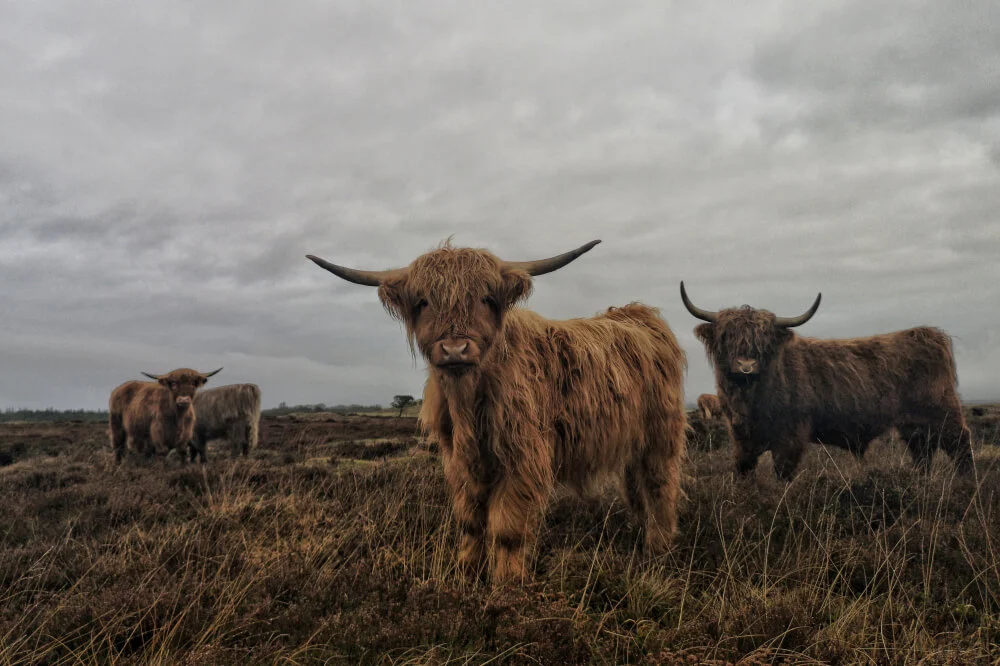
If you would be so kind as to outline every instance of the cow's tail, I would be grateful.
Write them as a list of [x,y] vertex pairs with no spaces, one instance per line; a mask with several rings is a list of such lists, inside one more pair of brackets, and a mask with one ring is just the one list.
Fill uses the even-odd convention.
[[254,403],[247,428],[246,445],[250,451],[257,448],[259,435],[259,428],[261,417],[261,396],[259,388],[254,385],[253,390]]

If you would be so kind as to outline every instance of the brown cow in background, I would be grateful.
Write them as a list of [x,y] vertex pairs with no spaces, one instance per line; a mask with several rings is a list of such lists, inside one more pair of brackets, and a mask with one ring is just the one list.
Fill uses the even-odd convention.
[[703,420],[717,419],[722,417],[722,408],[718,396],[714,394],[701,394],[696,401],[697,408]]
[[122,384],[113,390],[109,402],[109,420],[111,445],[116,462],[120,462],[126,448],[150,457],[155,453],[164,454],[176,448],[185,460],[185,452],[192,435],[195,419],[193,400],[198,388],[206,383],[208,378],[219,372],[222,368],[205,374],[188,368],[180,368],[163,375],[142,374],[155,380],[155,382],[131,381]]
[[807,322],[817,311],[821,298],[819,294],[810,309],[798,317],[786,318],[747,306],[712,312],[692,305],[681,282],[681,298],[691,314],[705,322],[694,329],[715,369],[718,393],[723,399],[735,448],[737,472],[745,475],[755,467],[759,456],[771,449],[776,473],[783,479],[791,478],[809,441],[846,448],[861,458],[871,441],[895,427],[908,447],[915,464],[928,470],[933,454],[940,447],[950,455],[960,472],[968,471],[972,463],[971,434],[965,422],[957,390],[957,375],[949,336],[937,328],[921,327],[862,338],[825,340],[797,336],[791,329]]
[[447,243],[417,258],[406,268],[380,272],[351,270],[309,255],[316,264],[348,281],[378,288],[378,296],[390,314],[405,323],[410,344],[427,359],[429,371],[420,418],[424,431],[440,444],[461,537],[459,561],[464,568],[477,569],[485,561],[491,561],[494,581],[524,578],[527,554],[546,503],[557,481],[581,492],[606,475],[618,475],[631,508],[644,520],[647,551],[657,555],[668,549],[676,529],[676,510],[687,425],[682,383],[687,360],[671,331],[655,309],[635,303],[588,318],[554,321],[517,306],[532,290],[532,277],[558,270],[592,248],[599,240],[562,255],[534,262],[505,262],[484,249],[454,248]]
[[193,463],[197,456],[203,464],[206,460],[206,445],[209,440],[217,438],[227,438],[233,457],[248,455],[248,450],[257,447],[261,407],[261,393],[258,385],[247,383],[226,385],[197,392],[194,401],[196,415],[193,436],[189,444],[190,458]]

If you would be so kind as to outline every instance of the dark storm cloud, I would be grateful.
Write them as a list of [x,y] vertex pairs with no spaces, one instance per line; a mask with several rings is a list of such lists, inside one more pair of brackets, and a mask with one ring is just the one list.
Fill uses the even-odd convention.
[[573,5],[299,2],[8,3],[0,6],[0,277],[6,290],[0,322],[0,405],[101,407],[113,386],[143,370],[226,365],[218,381],[257,381],[269,406],[278,402],[387,402],[395,392],[420,392],[424,371],[411,358],[400,326],[386,317],[373,290],[335,280],[303,258],[307,252],[366,269],[400,266],[454,234],[456,244],[488,247],[510,260],[547,256],[599,237],[605,243],[568,268],[538,279],[530,306],[552,317],[583,316],[638,299],[659,306],[689,353],[689,397],[711,388],[710,373],[676,289],[683,278],[698,302],[712,308],[749,303],[788,314],[799,312],[822,290],[823,306],[803,334],[854,336],[921,324],[939,325],[955,335],[963,395],[996,398],[999,284],[998,187],[1000,24],[990,3],[732,3],[586,2]]

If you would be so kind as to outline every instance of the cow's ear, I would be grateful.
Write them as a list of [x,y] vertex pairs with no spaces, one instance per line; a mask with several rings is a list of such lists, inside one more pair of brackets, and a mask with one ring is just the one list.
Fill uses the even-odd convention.
[[527,272],[517,269],[504,268],[501,273],[502,281],[502,292],[499,299],[504,308],[508,307],[528,297],[532,289],[532,281],[530,276]]
[[196,379],[196,385],[200,387],[206,384],[208,380],[206,377],[200,376]]
[[160,385],[165,387],[169,387],[170,381],[167,377],[160,377],[157,381]]
[[695,327],[694,332],[697,338],[703,342],[706,346],[711,348],[714,344],[714,326],[710,323],[704,323]]
[[387,312],[396,319],[405,320],[411,308],[407,306],[407,298],[406,279],[404,275],[403,277],[391,277],[383,281],[378,288],[378,296]]
[[776,339],[778,346],[786,343],[795,336],[795,332],[788,328],[780,327],[776,329]]

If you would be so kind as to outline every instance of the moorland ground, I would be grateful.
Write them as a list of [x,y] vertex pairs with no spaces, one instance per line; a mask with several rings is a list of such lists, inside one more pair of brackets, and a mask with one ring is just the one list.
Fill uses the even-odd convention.
[[939,453],[929,477],[916,473],[898,442],[878,442],[861,463],[842,451],[812,445],[797,477],[789,485],[775,480],[769,454],[749,480],[735,479],[724,429],[692,419],[694,426],[676,549],[658,562],[644,559],[640,533],[624,505],[611,491],[586,499],[556,495],[534,552],[531,583],[499,589],[463,578],[453,567],[456,538],[439,458],[417,435],[415,419],[315,414],[264,419],[260,446],[245,460],[231,460],[220,442],[212,446],[207,466],[181,466],[176,460],[128,461],[119,469],[112,466],[104,423],[0,423],[0,664],[262,664],[351,663],[421,664],[814,663],[941,664],[1000,664],[1000,407],[980,407],[969,419],[975,430],[977,475],[955,478],[950,461]]

